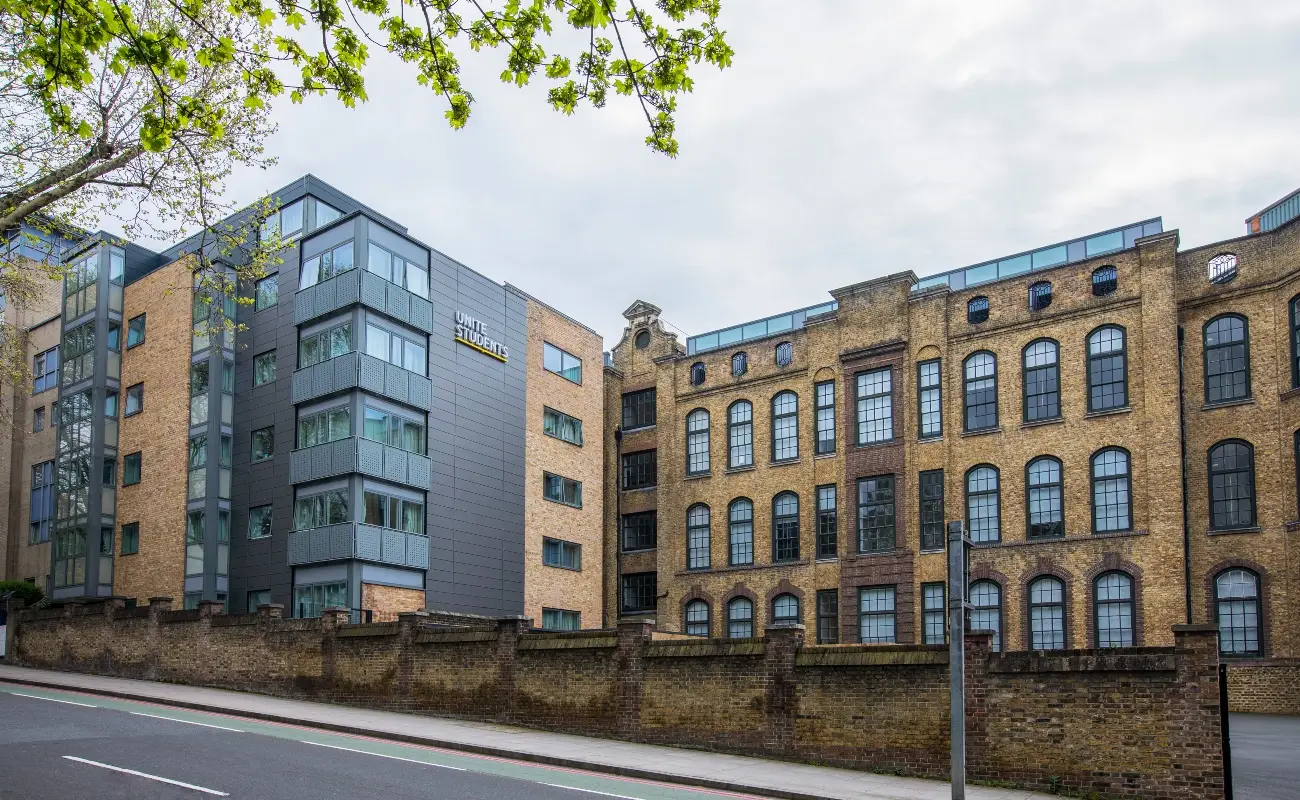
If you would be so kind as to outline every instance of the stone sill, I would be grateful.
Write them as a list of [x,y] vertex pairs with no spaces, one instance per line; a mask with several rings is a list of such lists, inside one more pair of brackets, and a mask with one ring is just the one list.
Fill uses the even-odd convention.
[[815,460],[820,459],[831,459],[836,457],[839,455],[838,452],[832,451],[833,452],[815,454],[814,457]]
[[1000,425],[999,427],[987,428],[971,431],[964,431],[959,435],[963,438],[975,437],[1002,433],[1003,431]]
[[1248,534],[1261,533],[1263,529],[1259,526],[1250,526],[1250,527],[1227,529],[1212,529],[1207,531],[1207,535],[1214,536],[1224,536],[1238,534]]
[[917,445],[933,443],[940,443],[944,441],[944,435],[938,435],[940,436],[918,437],[917,441]]
[[629,489],[623,488],[619,490],[625,494],[631,494],[648,492],[657,490],[657,484],[651,486]]
[[856,443],[852,446],[857,450],[865,450],[881,448],[895,447],[903,444],[901,437],[893,437],[893,438],[876,442],[864,443]]
[[1083,418],[1087,419],[1111,416],[1121,414],[1131,413],[1134,409],[1130,406],[1126,406],[1098,411],[1086,412]]
[[703,472],[685,475],[683,479],[685,481],[695,480],[712,477],[712,472],[710,471]]
[[653,430],[658,426],[655,424],[651,424],[632,428],[621,429],[623,434],[625,436]]
[[1021,430],[1026,429],[1048,426],[1058,424],[1063,424],[1065,421],[1064,417],[1053,418],[1023,422],[1019,426]]
[[758,468],[753,465],[748,466],[729,468],[723,472],[728,475],[754,471]]
[[802,459],[800,458],[792,458],[794,459],[774,460],[769,462],[768,466],[773,468],[794,465],[801,463]]
[[1201,410],[1206,411],[1224,408],[1247,405],[1255,405],[1256,401],[1253,395],[1242,399],[1212,403],[1206,403],[1202,405]]

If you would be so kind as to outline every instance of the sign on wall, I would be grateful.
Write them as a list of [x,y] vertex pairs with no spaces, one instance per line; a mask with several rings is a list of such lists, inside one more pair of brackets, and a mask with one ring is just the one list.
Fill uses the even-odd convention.
[[457,311],[455,315],[455,340],[471,348],[496,359],[504,363],[508,361],[509,355],[508,348],[502,343],[495,340],[487,335],[487,330],[483,322],[461,312]]

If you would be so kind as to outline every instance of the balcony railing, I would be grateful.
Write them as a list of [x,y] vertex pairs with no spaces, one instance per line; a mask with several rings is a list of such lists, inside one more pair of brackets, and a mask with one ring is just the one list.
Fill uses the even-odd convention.
[[294,297],[294,315],[296,324],[304,324],[316,318],[353,304],[360,303],[427,333],[433,333],[433,306],[431,302],[363,269],[356,268],[298,291]]
[[333,358],[294,372],[292,384],[292,402],[301,403],[337,392],[360,388],[427,411],[431,405],[432,384],[428,378],[363,353],[353,352]]
[[309,529],[291,531],[289,535],[288,560],[291,566],[319,562],[354,559],[420,569],[428,569],[428,540],[427,536],[355,522],[350,522]]
[[359,437],[350,437],[332,442],[294,450],[291,454],[291,482],[298,483],[318,480],[345,474],[358,473],[426,490],[430,489],[431,463],[428,457]]

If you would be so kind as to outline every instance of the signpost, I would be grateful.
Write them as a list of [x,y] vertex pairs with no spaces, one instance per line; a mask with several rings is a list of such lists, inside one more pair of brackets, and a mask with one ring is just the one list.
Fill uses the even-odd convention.
[[967,600],[971,539],[965,534],[963,521],[950,521],[948,525],[948,589],[950,672],[950,731],[952,800],[965,800],[965,696],[964,673],[964,636],[969,605]]

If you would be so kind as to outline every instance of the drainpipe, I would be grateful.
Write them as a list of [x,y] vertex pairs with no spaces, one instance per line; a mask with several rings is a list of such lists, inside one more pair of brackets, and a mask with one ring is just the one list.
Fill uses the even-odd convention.
[[622,599],[621,591],[622,569],[621,512],[621,452],[623,437],[621,426],[616,426],[614,433],[616,448],[615,471],[614,481],[616,506],[615,523],[615,552],[616,562],[615,593],[615,622],[621,619]]
[[1185,612],[1185,623],[1192,624],[1192,591],[1191,584],[1192,576],[1190,543],[1188,479],[1187,464],[1187,437],[1184,404],[1184,329],[1179,325],[1178,332],[1178,397],[1182,498],[1184,574]]

